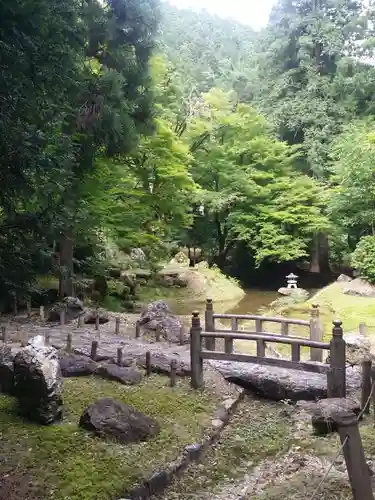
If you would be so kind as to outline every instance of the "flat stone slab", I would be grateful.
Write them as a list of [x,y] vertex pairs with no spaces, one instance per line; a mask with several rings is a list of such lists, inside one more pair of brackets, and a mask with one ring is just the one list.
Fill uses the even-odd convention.
[[[260,396],[274,401],[287,400],[295,401],[304,400],[311,401],[319,399],[327,398],[327,378],[325,374],[321,374],[291,369],[269,366],[264,366],[247,363],[224,361],[210,361],[209,363],[223,375],[227,381],[237,384],[251,391]],[[347,391],[351,392],[361,387],[361,371],[360,367],[349,367],[347,370]]]
[[61,372],[63,377],[70,377],[87,376],[93,374],[97,368],[97,363],[88,357],[71,353],[66,353],[60,350],[58,354]]
[[102,378],[119,382],[125,385],[136,385],[140,383],[142,379],[142,375],[139,370],[133,368],[129,368],[109,363],[104,363],[106,364],[99,365],[94,374]]

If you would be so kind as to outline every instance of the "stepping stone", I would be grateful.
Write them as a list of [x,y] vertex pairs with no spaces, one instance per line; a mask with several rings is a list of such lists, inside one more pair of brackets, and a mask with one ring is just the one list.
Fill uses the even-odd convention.
[[140,371],[136,369],[119,366],[115,364],[111,363],[104,363],[106,364],[99,365],[94,374],[98,376],[105,379],[117,381],[125,385],[135,385],[140,383],[142,379],[142,375]]

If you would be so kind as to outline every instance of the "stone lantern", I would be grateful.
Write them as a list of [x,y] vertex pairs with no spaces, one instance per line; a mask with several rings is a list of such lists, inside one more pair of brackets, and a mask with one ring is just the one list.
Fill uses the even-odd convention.
[[297,282],[298,276],[292,273],[290,273],[287,277],[286,275],[287,283],[287,288],[290,289],[297,289]]

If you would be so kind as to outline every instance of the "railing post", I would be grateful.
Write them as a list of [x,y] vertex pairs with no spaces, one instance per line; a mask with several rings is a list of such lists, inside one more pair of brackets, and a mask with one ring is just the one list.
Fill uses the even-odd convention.
[[[257,339],[256,344],[257,353],[257,357],[265,357],[266,348],[266,344],[264,340],[262,339]],[[256,333],[262,333],[263,329],[263,321],[260,319],[256,319],[255,322],[256,329]]]
[[372,361],[368,360],[362,362],[362,379],[361,406],[361,410],[368,414],[370,411],[370,400],[369,400],[371,393],[371,389],[372,385],[371,381]]
[[[234,342],[233,339],[225,339],[224,348],[225,346],[225,353],[229,354],[233,353],[233,346]],[[237,318],[232,318],[231,321],[231,329],[233,332],[238,331],[238,322]]]
[[[213,302],[211,298],[207,298],[206,302],[205,319],[205,328],[204,328],[206,332],[212,332],[215,330],[213,313],[214,315],[213,306]],[[206,349],[211,351],[215,351],[215,338],[206,338],[205,341],[205,345]]]
[[192,319],[192,323],[190,331],[190,349],[191,371],[191,384],[193,388],[198,389],[203,388],[203,361],[201,356],[202,342],[201,332],[202,332],[200,321],[199,312],[193,312]]
[[332,330],[332,338],[330,342],[330,372],[328,378],[328,397],[346,398],[346,370],[345,366],[346,362],[346,344],[343,335],[342,322],[337,320],[333,322],[334,326]]
[[352,412],[344,411],[335,415],[335,420],[337,424],[340,440],[343,446],[343,451],[353,496],[353,500],[374,500],[371,483],[371,479],[369,469],[367,465],[363,448],[356,415]]
[[[318,341],[322,341],[322,330],[319,317],[319,304],[313,304],[311,309],[310,330],[310,340]],[[323,353],[322,349],[312,348],[310,350],[310,357],[311,361],[315,361],[322,362],[323,360]]]

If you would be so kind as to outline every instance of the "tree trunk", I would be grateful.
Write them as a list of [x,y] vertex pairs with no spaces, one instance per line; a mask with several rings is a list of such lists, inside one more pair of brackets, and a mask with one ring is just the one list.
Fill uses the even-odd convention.
[[313,245],[312,249],[311,256],[310,272],[315,273],[325,273],[330,271],[329,262],[329,253],[328,238],[327,234],[323,233],[319,233],[314,236],[313,241]]
[[60,270],[59,291],[60,299],[68,296],[73,296],[73,231],[71,227],[62,234],[60,242]]

